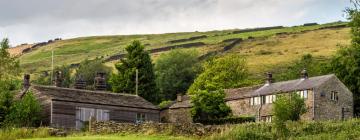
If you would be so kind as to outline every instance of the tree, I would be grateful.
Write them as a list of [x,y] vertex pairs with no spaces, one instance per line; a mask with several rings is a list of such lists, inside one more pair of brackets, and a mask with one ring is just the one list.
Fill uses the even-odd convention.
[[285,124],[286,121],[296,121],[300,119],[300,116],[306,112],[306,106],[303,98],[299,97],[301,96],[299,95],[294,92],[294,93],[285,94],[281,95],[277,95],[276,101],[273,104],[273,110],[272,110],[274,117],[274,127],[279,136],[282,137],[286,136],[288,131]]
[[176,49],[169,52],[170,53],[161,54],[157,60],[155,66],[156,82],[158,87],[160,91],[160,96],[165,100],[172,100],[176,99],[177,94],[181,93],[185,93],[194,80],[198,70],[198,53],[193,50],[184,50]]
[[344,47],[337,51],[336,55],[332,58],[331,65],[331,71],[335,73],[338,78],[351,90],[354,95],[354,112],[356,116],[360,116],[360,74],[359,76],[360,70],[360,10],[358,9],[359,1],[355,0],[351,2],[353,2],[355,8],[347,8],[347,12],[349,16],[348,19],[350,20],[349,25],[351,28],[351,46]]
[[210,91],[204,90],[198,90],[197,92],[192,95],[191,96],[191,101],[193,105],[193,108],[191,109],[191,113],[194,121],[197,122],[197,120],[209,120],[222,118],[228,116],[231,112],[231,108],[226,105],[225,100],[225,94],[223,90]]
[[121,62],[116,64],[115,66],[118,71],[118,74],[112,74],[110,81],[111,85],[114,92],[122,92],[134,94],[136,93],[136,70],[138,70],[138,94],[142,97],[149,101],[154,103],[158,102],[158,90],[156,86],[155,79],[155,74],[153,70],[153,66],[150,56],[148,52],[144,50],[144,46],[138,41],[133,41],[130,45],[126,47],[127,54],[125,59],[121,59]]
[[194,93],[198,90],[202,90],[215,91],[215,90],[231,88],[247,85],[248,84],[248,80],[246,80],[248,75],[248,73],[245,59],[238,55],[229,55],[222,57],[213,59],[205,63],[203,67],[204,71],[196,78],[194,82],[190,87],[188,91],[190,94]]
[[0,80],[4,80],[16,78],[20,73],[21,72],[19,62],[15,57],[11,57],[7,50],[8,48],[9,50],[9,40],[5,38],[0,43]]
[[[81,77],[86,81],[87,89],[94,89],[94,79],[96,75],[97,71],[98,72],[106,73],[106,75],[109,75],[112,68],[105,66],[100,58],[97,58],[93,60],[85,60],[80,63],[80,65],[76,71],[75,76],[76,77]],[[69,72],[65,72],[66,77],[69,76],[68,78],[70,79],[70,74]],[[61,69],[68,70],[68,68],[67,68],[63,68]]]

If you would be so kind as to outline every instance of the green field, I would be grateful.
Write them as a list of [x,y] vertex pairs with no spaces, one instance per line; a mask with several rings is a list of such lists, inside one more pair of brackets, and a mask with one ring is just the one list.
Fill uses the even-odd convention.
[[166,136],[155,136],[135,135],[92,135],[90,136],[78,136],[60,137],[53,137],[45,138],[41,138],[23,139],[26,140],[189,140],[193,139],[189,137],[184,137]]
[[[285,64],[289,63],[305,53],[315,54],[316,57],[329,57],[338,49],[337,44],[348,44],[350,40],[349,28],[314,30],[323,27],[338,25],[347,23],[330,23],[328,24],[309,26],[305,26],[287,27],[279,29],[232,34],[235,29],[231,30],[200,32],[170,33],[164,34],[132,35],[99,36],[78,38],[63,40],[35,49],[29,53],[25,53],[19,57],[21,64],[25,72],[35,74],[51,68],[51,51],[54,50],[55,54],[55,66],[66,65],[80,62],[86,59],[93,59],[97,57],[101,57],[106,58],[112,55],[124,52],[124,48],[133,40],[139,40],[144,44],[146,49],[159,48],[161,47],[194,42],[202,42],[207,45],[196,49],[200,54],[204,54],[210,51],[219,50],[225,45],[222,41],[226,39],[237,38],[241,38],[246,39],[251,36],[257,38],[254,40],[248,40],[239,44],[228,53],[236,53],[243,56],[248,59],[249,66],[253,74],[260,73],[274,66]],[[188,38],[201,35],[205,35],[209,37],[196,40],[178,43],[167,43],[171,40]],[[266,55],[258,55],[260,50],[266,50],[271,52]],[[284,35],[274,35],[281,32],[295,33],[294,34]],[[152,54],[153,62],[160,53]],[[108,62],[107,65],[112,66],[114,62]],[[301,31],[310,31],[312,32],[301,33]]]

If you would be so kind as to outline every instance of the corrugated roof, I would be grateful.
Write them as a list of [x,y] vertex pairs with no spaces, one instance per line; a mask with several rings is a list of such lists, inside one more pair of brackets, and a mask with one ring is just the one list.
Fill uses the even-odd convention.
[[139,96],[135,95],[120,93],[112,93],[104,91],[95,91],[65,88],[46,86],[42,86],[36,85],[35,86],[31,86],[31,87],[34,91],[49,97],[50,98],[54,100],[59,100],[75,102],[89,103],[96,104],[111,105],[118,106],[131,107],[138,108],[155,109],[159,109],[159,108],[146,100]]

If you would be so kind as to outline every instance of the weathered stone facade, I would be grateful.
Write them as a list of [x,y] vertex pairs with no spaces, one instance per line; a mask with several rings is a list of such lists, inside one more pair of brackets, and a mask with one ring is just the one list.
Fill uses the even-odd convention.
[[[305,101],[307,112],[301,116],[301,120],[339,120],[353,118],[353,95],[345,85],[333,74],[309,78],[307,76],[306,70],[301,79],[274,83],[273,84],[270,77],[265,85],[261,86],[226,90],[226,104],[231,108],[233,116],[253,116],[258,118],[256,120],[271,121],[272,117],[272,102],[265,101],[267,96],[282,94],[301,94]],[[169,122],[191,122],[190,110],[192,105],[187,97],[187,100],[183,100],[182,102],[178,102],[171,106],[167,109],[168,113]],[[254,104],[254,98],[259,97],[259,102],[261,103]]]

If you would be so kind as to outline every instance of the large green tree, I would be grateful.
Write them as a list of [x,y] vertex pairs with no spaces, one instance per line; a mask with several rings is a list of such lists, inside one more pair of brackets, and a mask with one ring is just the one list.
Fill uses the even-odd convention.
[[198,90],[207,90],[211,91],[220,89],[224,89],[237,87],[242,86],[248,84],[248,80],[246,80],[248,75],[248,71],[246,65],[246,60],[242,57],[238,55],[233,54],[231,55],[227,55],[222,57],[211,59],[213,60],[208,61],[203,65],[203,69],[204,71],[196,78],[194,82],[190,87],[188,91],[188,93],[192,94]]
[[349,21],[349,25],[351,28],[351,45],[349,46],[345,46],[339,50],[336,54],[332,59],[331,66],[331,71],[335,73],[340,80],[353,92],[354,96],[354,109],[355,115],[359,116],[360,114],[360,11],[356,6],[359,6],[359,1],[354,1],[354,2],[356,8],[351,8],[347,9],[347,14],[348,12],[350,23]]
[[111,85],[114,92],[122,92],[134,94],[136,93],[136,70],[138,70],[138,94],[142,97],[151,102],[156,103],[158,102],[158,88],[156,87],[155,76],[150,56],[148,52],[144,50],[144,46],[138,41],[133,41],[130,45],[126,47],[127,54],[125,59],[121,59],[121,62],[117,63],[115,66],[118,71],[118,74],[113,74],[110,80]]
[[199,68],[198,57],[198,53],[194,50],[184,50],[176,49],[169,52],[170,53],[161,54],[157,60],[155,66],[156,82],[158,87],[160,91],[160,95],[163,100],[174,100],[177,94],[185,94],[190,85],[192,84],[197,74]]
[[15,57],[11,57],[7,49],[9,49],[9,40],[5,38],[0,43],[0,80],[5,80],[12,79],[18,77],[21,71],[20,72],[20,67],[19,62]]

